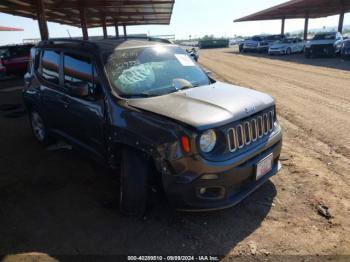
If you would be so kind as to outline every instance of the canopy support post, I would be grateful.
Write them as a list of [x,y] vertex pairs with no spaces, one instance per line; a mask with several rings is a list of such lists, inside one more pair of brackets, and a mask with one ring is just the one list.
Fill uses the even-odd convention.
[[343,30],[344,16],[344,12],[343,9],[339,17],[339,18],[338,30],[341,34]]
[[307,40],[308,32],[309,15],[307,14],[305,18],[304,31],[304,40]]
[[86,15],[86,11],[84,7],[83,7],[79,9],[80,13],[81,27],[82,28],[83,40],[88,40],[89,37],[88,36],[87,24]]
[[118,24],[119,23],[115,22],[115,28],[116,38],[119,39],[119,29]]
[[48,40],[49,36],[48,30],[47,21],[45,13],[45,9],[43,0],[36,0],[37,12],[37,16],[38,22],[41,38],[41,40]]
[[127,34],[126,25],[123,25],[124,39],[127,39]]
[[107,29],[106,23],[106,19],[104,15],[103,20],[103,26],[102,24],[103,30],[103,38],[106,39],[108,38]]
[[281,25],[281,35],[284,35],[285,31],[285,18],[282,18]]

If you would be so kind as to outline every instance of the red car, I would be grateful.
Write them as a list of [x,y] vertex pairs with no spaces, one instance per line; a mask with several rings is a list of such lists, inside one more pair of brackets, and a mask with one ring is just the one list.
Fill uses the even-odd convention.
[[0,75],[14,75],[23,76],[26,72],[30,54],[30,49],[34,46],[30,44],[25,44],[27,45],[15,45],[1,46],[0,49]]

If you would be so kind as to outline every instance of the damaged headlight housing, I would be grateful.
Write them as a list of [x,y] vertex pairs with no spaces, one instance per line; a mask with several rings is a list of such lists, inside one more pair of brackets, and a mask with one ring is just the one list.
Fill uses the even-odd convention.
[[200,136],[199,145],[200,143],[200,148],[202,152],[207,153],[211,152],[214,148],[216,144],[217,138],[216,134],[214,130],[211,129],[206,131]]

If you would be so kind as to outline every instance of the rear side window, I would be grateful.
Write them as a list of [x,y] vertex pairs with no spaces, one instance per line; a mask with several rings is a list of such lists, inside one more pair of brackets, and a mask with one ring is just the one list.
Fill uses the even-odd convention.
[[93,88],[93,67],[91,59],[89,58],[74,54],[64,53],[64,82],[65,86],[78,86],[84,84],[88,84],[91,91]]
[[45,50],[43,53],[41,61],[42,75],[43,78],[48,81],[55,84],[59,84],[59,73],[60,57],[60,53],[57,51],[49,50]]

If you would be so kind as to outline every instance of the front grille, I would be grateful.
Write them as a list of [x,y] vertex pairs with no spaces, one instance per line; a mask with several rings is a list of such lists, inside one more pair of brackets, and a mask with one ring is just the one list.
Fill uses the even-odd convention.
[[259,114],[251,118],[246,120],[242,120],[241,122],[236,124],[235,127],[228,129],[227,134],[228,147],[230,152],[234,152],[243,148],[248,145],[257,141],[266,136],[272,132],[274,127],[274,110],[270,110],[270,111]]
[[248,47],[257,47],[257,44],[251,43],[246,43],[245,45]]
[[311,48],[311,50],[314,55],[321,54],[330,54],[334,53],[334,48],[333,44],[325,44],[321,45],[313,45]]

